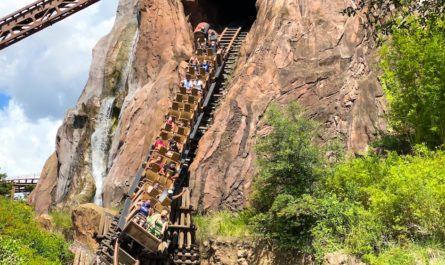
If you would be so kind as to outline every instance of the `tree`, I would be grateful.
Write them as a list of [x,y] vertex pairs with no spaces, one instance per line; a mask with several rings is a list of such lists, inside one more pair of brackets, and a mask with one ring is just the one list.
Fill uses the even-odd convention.
[[314,190],[314,185],[320,177],[320,170],[324,163],[321,150],[311,141],[316,135],[316,125],[306,117],[300,108],[295,104],[291,104],[283,109],[275,105],[271,106],[266,113],[265,120],[272,130],[267,136],[257,138],[256,149],[258,168],[258,174],[255,179],[253,197],[253,205],[257,211],[254,223],[257,230],[266,237],[276,241],[278,246],[288,249],[304,250],[309,245],[310,237],[310,228],[314,223],[314,212],[318,212],[317,205],[311,204],[311,196],[305,196]]
[[295,104],[291,104],[283,110],[276,105],[272,105],[266,113],[265,120],[272,130],[270,134],[264,137],[258,137],[255,147],[259,172],[255,182],[256,189],[254,195],[254,201],[258,209],[265,210],[271,207],[276,197],[280,194],[284,194],[301,195],[308,192],[312,189],[312,185],[317,179],[319,175],[317,170],[322,163],[322,156],[320,150],[312,143],[312,139],[316,134],[316,127],[315,123],[306,118],[302,110]]
[[12,191],[13,185],[10,183],[6,182],[7,175],[4,173],[0,173],[0,196],[9,196],[11,193],[11,189]]
[[387,93],[391,109],[390,116],[393,127],[398,131],[409,136],[414,143],[426,143],[431,147],[445,143],[445,99],[445,69],[443,65],[445,61],[445,21],[439,18],[429,20],[423,24],[419,17],[411,16],[404,21],[403,25],[393,26],[393,37],[381,48],[381,66],[383,70],[382,82]]

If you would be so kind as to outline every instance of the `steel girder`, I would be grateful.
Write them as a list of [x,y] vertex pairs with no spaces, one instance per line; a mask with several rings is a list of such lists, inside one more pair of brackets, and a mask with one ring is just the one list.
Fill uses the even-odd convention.
[[81,10],[101,0],[39,0],[7,16],[0,19],[0,50],[1,50],[35,33]]

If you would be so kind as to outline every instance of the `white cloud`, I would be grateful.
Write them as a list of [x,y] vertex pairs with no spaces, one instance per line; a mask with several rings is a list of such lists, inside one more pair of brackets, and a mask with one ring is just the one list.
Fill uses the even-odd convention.
[[[5,49],[0,52],[0,91],[11,96],[24,108],[25,114],[33,120],[46,117],[61,118],[67,109],[75,104],[87,80],[92,57],[92,49],[99,39],[110,31],[114,22],[118,0],[106,0],[95,4]],[[18,1],[0,1],[0,16],[6,15],[21,7],[33,2],[33,0],[20,0]]]
[[35,122],[30,121],[25,115],[23,109],[15,102],[11,100],[6,108],[0,111],[0,167],[2,172],[6,172],[10,176],[14,176],[35,174],[39,174],[46,160],[55,149],[55,139],[58,127],[62,124],[62,120],[52,120],[48,118],[39,119]]
[[[104,0],[89,7],[7,48],[0,51],[0,93],[7,94],[12,98],[7,107],[0,110],[0,169],[11,176],[25,174],[40,173],[45,161],[54,150],[55,135],[66,110],[74,105],[86,83],[91,62],[92,49],[99,39],[110,31],[114,22],[118,0]],[[35,1],[36,0],[0,0],[0,17],[5,16]]]

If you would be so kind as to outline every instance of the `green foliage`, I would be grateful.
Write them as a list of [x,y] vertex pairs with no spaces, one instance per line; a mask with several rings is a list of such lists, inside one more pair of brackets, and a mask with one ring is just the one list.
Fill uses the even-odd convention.
[[[440,150],[430,151],[423,146],[417,146],[413,155],[400,156],[395,153],[391,153],[385,158],[370,156],[341,163],[334,167],[328,175],[316,197],[316,205],[327,205],[330,214],[317,215],[317,224],[312,228],[313,246],[318,258],[322,257],[325,253],[340,249],[361,256],[371,264],[412,264],[404,259],[415,259],[410,253],[396,248],[412,242],[425,242],[434,241],[443,242],[445,238],[445,214],[443,210],[445,206],[445,152]],[[387,263],[383,263],[378,260],[389,258],[396,260]],[[394,252],[384,252],[395,245]],[[380,256],[380,252],[387,254]]]
[[341,12],[343,15],[354,16],[360,14],[362,18],[367,17],[364,25],[367,30],[367,34],[371,35],[380,45],[387,35],[392,33],[395,27],[393,26],[399,26],[414,13],[419,17],[419,22],[423,25],[427,24],[443,14],[445,10],[445,2],[442,0],[430,0],[426,1],[412,0],[357,0]]
[[60,212],[51,212],[50,215],[57,231],[61,232],[71,229],[73,225],[72,224],[71,214],[70,213]]
[[252,215],[252,213],[248,211],[237,213],[233,213],[226,211],[221,211],[206,215],[194,216],[194,223],[197,225],[198,229],[197,231],[198,239],[202,241],[204,239],[211,237],[233,237],[242,238],[250,236],[251,232],[248,223]]
[[12,184],[6,182],[5,180],[7,177],[7,175],[3,173],[0,173],[0,196],[9,196],[11,194],[12,186],[13,188]]
[[25,187],[25,192],[28,192],[29,193],[33,191],[36,186],[37,185],[30,185]]
[[443,250],[438,244],[428,244],[424,245],[412,244],[411,243],[404,246],[397,245],[393,245],[389,247],[377,255],[368,255],[367,258],[369,264],[374,265],[436,265],[441,265],[445,264],[445,254]]
[[259,173],[256,178],[253,199],[256,208],[262,211],[270,210],[275,202],[280,203],[288,201],[288,197],[276,198],[280,195],[284,195],[299,196],[314,189],[312,185],[320,176],[318,169],[321,164],[322,158],[320,150],[312,143],[312,138],[315,134],[316,127],[314,123],[304,117],[304,114],[297,105],[291,104],[282,112],[278,106],[273,105],[268,110],[265,117],[267,124],[271,126],[272,130],[270,134],[265,137],[261,137],[257,138],[256,147],[257,161]]
[[391,110],[390,115],[393,127],[402,134],[408,135],[414,143],[426,143],[430,146],[435,146],[445,143],[445,122],[443,118],[445,114],[445,69],[443,65],[445,61],[445,22],[441,18],[431,19],[423,23],[419,17],[410,16],[393,28],[392,38],[381,49],[381,67],[383,71],[382,80],[389,99]]
[[370,264],[422,264],[427,249],[431,248],[428,242],[445,242],[445,166],[445,152],[441,150],[431,151],[424,145],[415,146],[409,155],[402,155],[389,151],[385,157],[379,157],[372,155],[340,162],[331,166],[322,155],[325,151],[312,143],[311,136],[315,135],[315,126],[309,122],[294,104],[281,111],[275,105],[266,113],[266,123],[272,126],[271,133],[257,140],[258,167],[259,172],[254,184],[253,203],[255,210],[254,216],[250,221],[256,233],[274,242],[279,248],[314,254],[317,261],[321,261],[324,254],[339,251],[357,255]]
[[277,106],[271,106],[266,113],[265,119],[267,124],[271,126],[271,132],[266,136],[257,139],[256,150],[259,173],[255,180],[252,202],[254,207],[258,211],[253,221],[256,231],[268,239],[275,241],[282,248],[310,252],[311,229],[316,221],[319,212],[326,210],[323,205],[318,205],[310,195],[315,189],[315,185],[320,178],[325,162],[322,155],[322,150],[312,143],[312,138],[316,133],[316,126],[313,122],[306,118],[300,108],[296,104],[291,104],[282,110]]
[[71,264],[73,256],[68,249],[67,243],[59,236],[51,234],[41,229],[34,219],[33,213],[30,207],[22,203],[0,197],[0,264],[37,264],[41,265],[46,264]]
[[390,152],[396,152],[399,154],[408,154],[412,153],[412,147],[410,141],[406,136],[402,135],[384,135],[379,139],[375,141],[371,144],[374,149],[375,149],[376,153],[382,155],[387,154],[388,150]]

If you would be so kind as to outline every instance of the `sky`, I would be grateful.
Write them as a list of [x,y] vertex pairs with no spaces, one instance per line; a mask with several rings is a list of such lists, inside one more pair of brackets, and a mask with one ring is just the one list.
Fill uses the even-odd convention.
[[[88,78],[89,67],[91,63],[92,49],[99,39],[110,31],[114,22],[118,0],[103,0],[86,9],[15,44],[0,51],[0,172],[7,173],[9,177],[38,174],[40,173],[46,160],[55,149],[55,139],[58,128],[61,124],[66,110],[74,106],[82,91]],[[0,0],[0,17],[3,17],[35,1],[36,0]]]

